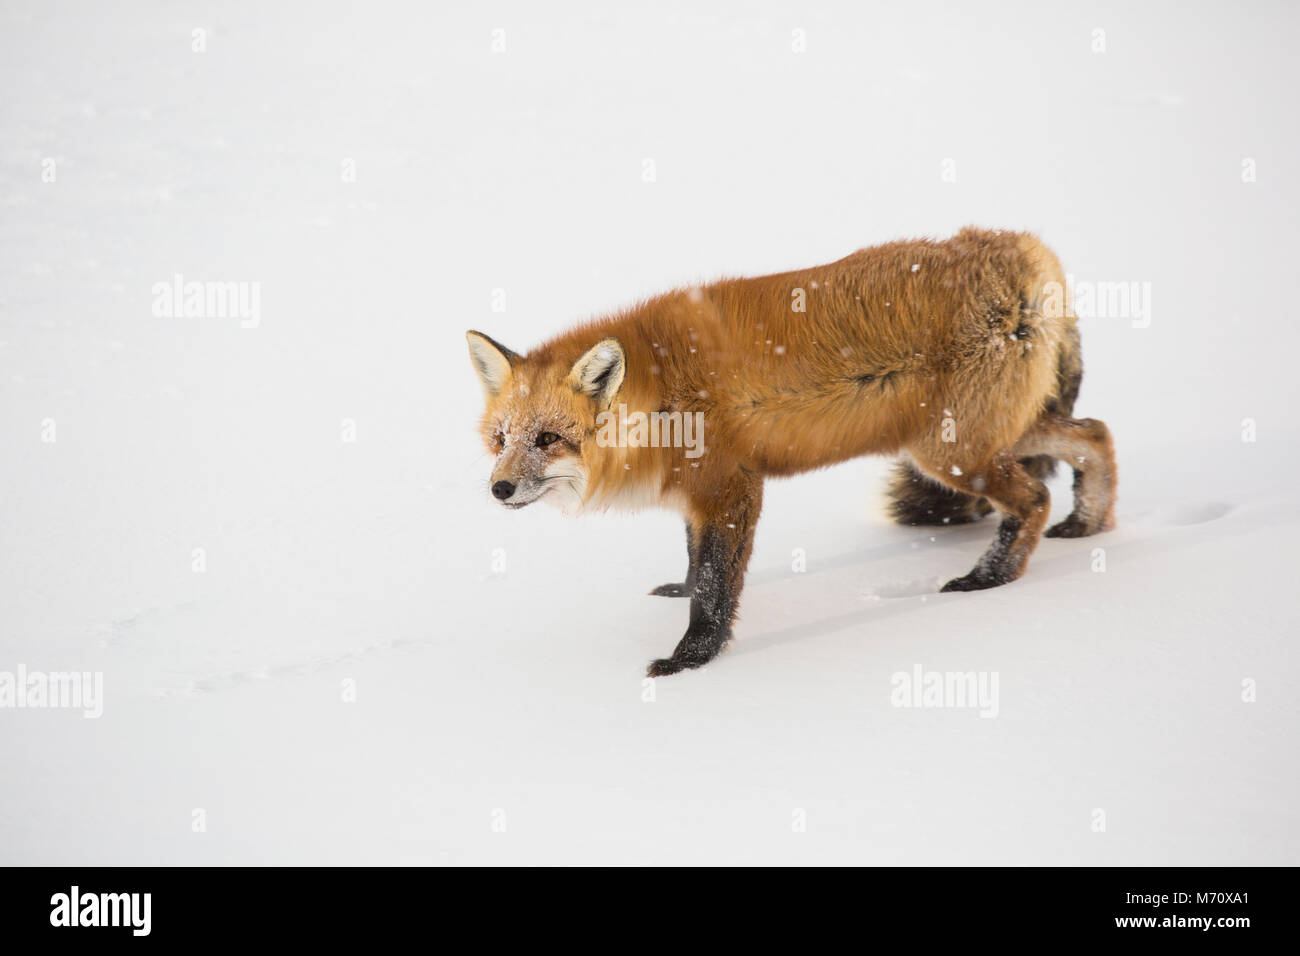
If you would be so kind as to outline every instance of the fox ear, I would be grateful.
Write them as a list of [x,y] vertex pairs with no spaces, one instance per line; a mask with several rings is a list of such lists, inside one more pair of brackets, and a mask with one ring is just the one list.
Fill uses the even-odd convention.
[[513,366],[521,357],[482,333],[471,330],[466,333],[471,359],[487,397],[492,398],[500,393],[511,375]]
[[602,408],[606,407],[617,393],[625,377],[626,359],[624,350],[618,339],[610,337],[602,340],[589,350],[572,367],[567,380],[575,390],[590,397]]

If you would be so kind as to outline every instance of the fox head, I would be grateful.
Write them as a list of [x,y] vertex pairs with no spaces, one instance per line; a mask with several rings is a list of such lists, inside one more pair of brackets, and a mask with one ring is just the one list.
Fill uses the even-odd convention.
[[506,507],[519,508],[543,499],[566,510],[578,510],[586,499],[588,471],[583,449],[594,441],[596,415],[607,409],[623,383],[627,357],[618,338],[603,338],[570,365],[545,356],[534,359],[517,354],[477,331],[466,332],[471,360],[483,388],[487,407],[481,423],[482,436],[495,460],[490,479],[491,494]]

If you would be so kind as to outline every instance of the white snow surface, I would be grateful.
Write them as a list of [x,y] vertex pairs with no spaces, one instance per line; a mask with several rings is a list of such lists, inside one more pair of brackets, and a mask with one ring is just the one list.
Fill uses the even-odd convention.
[[[5,0],[0,18],[0,668],[103,672],[104,711],[0,709],[0,864],[433,863],[1298,864],[1298,470],[1293,282],[1298,252],[1297,8],[1280,3],[894,5],[873,3],[615,4],[77,3]],[[1121,461],[1118,530],[1087,540],[1043,540],[1022,580],[984,593],[937,594],[941,582],[969,571],[995,527],[901,529],[883,517],[884,459],[769,483],[733,646],[708,668],[643,685],[646,662],[670,652],[686,627],[687,603],[645,593],[686,570],[681,520],[666,512],[567,518],[542,506],[508,513],[487,494],[491,461],[476,436],[481,399],[462,333],[476,327],[520,352],[576,322],[674,286],[820,263],[895,237],[949,235],[965,224],[1036,231],[1078,280],[1151,283],[1151,323],[1099,316],[1082,320],[1086,376],[1077,412],[1110,423]],[[997,673],[1000,712],[893,707],[891,676],[915,668]],[[260,282],[261,322],[154,316],[153,285],[185,280]],[[1052,482],[1054,519],[1069,512],[1069,476]]]

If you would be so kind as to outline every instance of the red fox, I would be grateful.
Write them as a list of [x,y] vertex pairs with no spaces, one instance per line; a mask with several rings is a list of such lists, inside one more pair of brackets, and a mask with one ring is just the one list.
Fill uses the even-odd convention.
[[1117,471],[1111,435],[1103,421],[1071,417],[1082,377],[1079,335],[1059,260],[1030,234],[967,228],[948,240],[901,241],[861,250],[828,265],[757,278],[729,279],[665,294],[609,317],[585,323],[521,356],[479,332],[467,332],[470,354],[487,399],[481,432],[494,459],[490,493],[509,509],[544,500],[563,508],[663,506],[679,511],[686,521],[688,564],[685,582],[659,586],[651,594],[690,597],[689,627],[670,657],[654,660],[646,672],[653,678],[709,663],[729,641],[761,506],[764,477],[787,476],[868,454],[903,455],[890,488],[894,519],[907,524],[953,524],[976,520],[995,509],[1002,513],[994,541],[969,573],[948,582],[942,591],[979,590],[1011,582],[1022,575],[1047,521],[1051,496],[1043,482],[1061,459],[1074,470],[1074,510],[1046,535],[1077,538],[1113,528]]

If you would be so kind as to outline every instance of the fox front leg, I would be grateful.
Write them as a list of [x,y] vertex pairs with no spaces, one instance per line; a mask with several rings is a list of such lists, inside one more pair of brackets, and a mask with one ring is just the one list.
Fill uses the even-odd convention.
[[686,532],[688,559],[688,569],[684,583],[668,583],[655,588],[649,594],[656,596],[681,597],[690,597],[694,591],[697,574],[697,559],[693,533],[690,523],[686,523]]
[[703,666],[716,657],[730,638],[745,572],[752,548],[756,523],[761,507],[761,479],[744,474],[730,484],[727,493],[708,503],[708,509],[696,521],[692,539],[692,563],[694,574],[688,629],[671,656],[653,661],[646,672],[649,677],[665,676],[685,669]]

